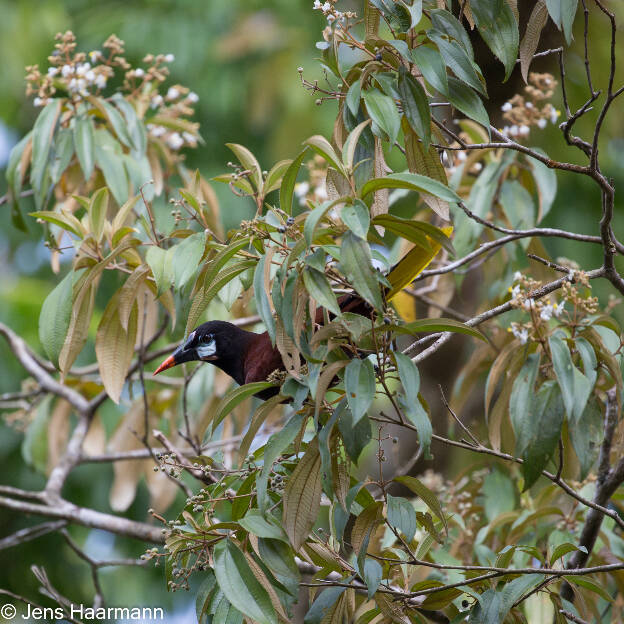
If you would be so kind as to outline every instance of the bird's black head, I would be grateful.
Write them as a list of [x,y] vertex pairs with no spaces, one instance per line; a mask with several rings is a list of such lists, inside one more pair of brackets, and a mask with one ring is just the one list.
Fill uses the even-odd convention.
[[240,359],[247,345],[248,337],[253,336],[250,332],[243,330],[228,322],[222,321],[210,321],[199,326],[190,333],[187,338],[158,368],[153,375],[182,363],[192,361],[208,361],[214,363],[234,377],[230,369],[234,368]]

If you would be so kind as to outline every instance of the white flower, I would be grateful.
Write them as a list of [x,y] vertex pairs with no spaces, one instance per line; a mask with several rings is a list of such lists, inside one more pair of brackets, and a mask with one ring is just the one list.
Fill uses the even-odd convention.
[[197,144],[197,138],[192,134],[188,132],[183,132],[182,136],[185,142],[190,145],[192,146],[196,146]]
[[199,100],[199,96],[194,92],[189,92],[186,99],[191,103],[197,103]]
[[560,115],[560,111],[556,110],[557,109],[552,108],[550,114],[550,119],[551,123],[555,124],[557,120]]
[[465,161],[467,157],[466,153],[462,151],[458,151],[460,152],[457,152],[457,160],[461,161]]
[[478,172],[482,170],[483,166],[482,163],[478,162],[473,165],[473,169]]
[[540,313],[540,318],[545,321],[549,321],[552,317],[553,316],[554,308],[552,304],[548,303],[547,305],[543,306],[543,307]]
[[174,132],[167,137],[167,144],[171,149],[176,150],[180,149],[184,144],[184,140],[180,134],[176,132]]
[[316,198],[322,201],[326,200],[328,197],[327,188],[326,190],[326,186],[323,182],[323,184],[319,186],[314,189],[314,194]]
[[33,105],[36,107],[40,107],[44,105],[44,103],[43,99],[39,97],[35,97],[33,101]]
[[327,17],[327,22],[330,24],[332,24],[334,20],[335,22],[336,17],[334,15],[330,14],[328,14]]
[[524,124],[520,126],[519,126],[518,130],[519,134],[523,136],[527,136],[529,134],[530,130],[529,126]]
[[175,56],[171,53],[167,53],[164,58],[167,63],[171,63],[174,62],[175,58]]
[[176,88],[174,87],[170,87],[166,95],[166,99],[170,101],[177,99],[180,95],[180,91]]
[[516,271],[513,276],[513,282],[516,282],[521,280],[522,278],[522,274],[520,271]]
[[519,130],[518,126],[514,124],[509,129],[509,134],[512,136],[517,136],[519,132]]
[[96,61],[101,59],[102,57],[102,53],[98,50],[93,51],[89,52],[89,58],[90,56],[92,62],[96,62]]
[[544,129],[545,128],[547,124],[547,120],[542,118],[537,121],[537,125],[540,129]]
[[74,74],[74,67],[70,65],[66,64],[64,65],[63,65],[61,69],[61,73],[64,78],[66,78],[69,76]]
[[524,309],[529,310],[533,307],[534,303],[533,299],[529,298],[524,301],[523,304]]
[[507,137],[508,136],[510,131],[510,127],[508,126],[504,126],[500,132],[501,132],[501,134]]
[[84,63],[78,65],[75,72],[77,76],[84,76],[91,68],[91,67],[90,63]]
[[309,191],[310,186],[308,182],[304,181],[304,182],[295,183],[294,192],[299,201],[299,204],[303,206],[305,205],[305,198]]
[[151,135],[155,137],[159,137],[165,134],[168,131],[164,127],[151,124],[148,124],[148,131],[149,129]]
[[151,99],[150,106],[153,110],[161,106],[164,100],[162,96],[163,95],[157,94]]
[[136,70],[135,68],[134,75],[138,78],[140,78],[144,76],[145,74],[144,70],[141,68],[137,68]]
[[321,10],[324,12],[328,12],[331,10],[331,6],[329,2],[326,2],[322,5]]
[[107,78],[102,74],[98,74],[96,77],[95,82],[95,86],[100,89],[102,89],[106,87],[107,82]]
[[89,84],[91,84],[95,81],[96,77],[96,73],[92,70],[90,70],[85,74],[85,78]]
[[512,299],[516,299],[520,294],[521,290],[521,286],[519,284],[514,286],[513,287],[510,292],[511,292]]
[[557,303],[553,304],[554,312],[554,316],[558,318],[564,312],[565,308],[565,301],[560,304]]
[[526,344],[528,340],[528,330],[525,328],[520,329],[517,325],[512,325],[510,329],[512,333],[522,344]]
[[322,6],[320,0],[315,0],[313,5],[313,9],[316,10],[321,10],[322,8]]
[[56,67],[49,67],[47,71],[47,75],[50,77],[54,77],[55,76],[59,73],[59,69]]
[[508,111],[512,110],[512,104],[509,102],[507,102],[501,106],[501,110],[504,112],[508,112]]

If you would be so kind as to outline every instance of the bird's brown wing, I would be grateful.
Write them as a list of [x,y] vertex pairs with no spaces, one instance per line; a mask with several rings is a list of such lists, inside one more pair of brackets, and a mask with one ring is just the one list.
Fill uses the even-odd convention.
[[[266,381],[269,375],[277,369],[284,370],[284,365],[280,354],[277,348],[272,345],[268,332],[265,332],[253,338],[244,356],[244,362],[245,384],[261,381]],[[265,400],[275,395],[279,392],[279,388],[268,388],[255,394],[258,398]]]

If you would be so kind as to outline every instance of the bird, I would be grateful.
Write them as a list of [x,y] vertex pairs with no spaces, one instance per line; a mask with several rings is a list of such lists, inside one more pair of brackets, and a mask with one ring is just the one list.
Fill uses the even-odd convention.
[[[265,381],[274,370],[284,370],[282,357],[277,347],[273,345],[268,332],[257,333],[243,329],[227,321],[213,320],[202,324],[190,332],[188,336],[155,371],[154,375],[185,362],[196,361],[209,362],[219,368],[241,385],[257,382]],[[371,316],[373,308],[359,296],[348,293],[338,300],[341,311]],[[253,395],[265,401],[278,394],[279,387],[269,387],[258,392]],[[318,307],[315,320],[318,324],[322,323],[323,309]]]
[[[257,333],[245,330],[226,321],[212,320],[197,326],[189,335],[155,371],[154,375],[185,362],[196,361],[208,362],[220,368],[240,385],[265,381],[271,373],[277,370],[285,370],[281,355],[277,347],[272,342],[268,331]],[[387,301],[391,300],[425,268],[436,254],[441,246],[432,242],[433,253],[425,254],[416,246],[409,252],[389,271],[386,277],[391,287],[385,289],[384,294]],[[374,313],[373,307],[356,293],[345,293],[337,300],[341,312],[350,312],[371,318]],[[253,395],[265,401],[278,394],[280,390],[276,385],[259,391]],[[324,310],[319,307],[316,311],[315,323],[323,324]]]

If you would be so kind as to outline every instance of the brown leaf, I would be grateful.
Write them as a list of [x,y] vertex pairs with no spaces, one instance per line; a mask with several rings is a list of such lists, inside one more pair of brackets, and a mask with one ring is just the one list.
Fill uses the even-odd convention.
[[[446,185],[448,182],[446,174],[436,150],[431,144],[425,152],[421,142],[411,128],[405,117],[402,122],[402,126],[405,137],[406,158],[410,172],[427,176]],[[421,193],[422,200],[438,215],[445,220],[449,221],[449,206],[448,202],[427,193]]]
[[56,466],[65,449],[69,435],[70,425],[71,404],[61,398],[56,404],[49,419],[47,441],[48,445],[47,462],[47,474]]
[[542,30],[546,23],[548,16],[548,12],[546,4],[541,0],[539,0],[535,5],[527,23],[525,33],[519,48],[519,56],[521,64],[521,74],[526,83],[528,79],[528,73],[533,56],[538,46]]
[[295,550],[298,551],[307,539],[316,520],[320,506],[321,496],[321,460],[316,437],[309,445],[290,478],[285,488],[283,500],[283,518],[284,528]]
[[129,316],[127,332],[122,326],[119,316],[119,299],[120,291],[117,291],[109,303],[105,310],[96,334],[95,351],[103,384],[110,397],[115,403],[119,403],[120,396],[124,385],[126,376],[133,356],[137,332],[137,307],[135,303]]
[[351,536],[351,543],[355,553],[359,554],[367,536],[371,537],[383,520],[383,502],[374,502],[364,509],[356,519],[353,528]]
[[63,377],[66,375],[86,342],[94,304],[95,295],[97,288],[97,280],[89,283],[79,291],[72,308],[69,328],[59,357],[59,367]]

